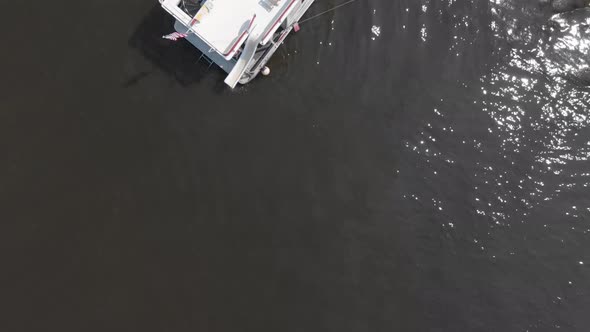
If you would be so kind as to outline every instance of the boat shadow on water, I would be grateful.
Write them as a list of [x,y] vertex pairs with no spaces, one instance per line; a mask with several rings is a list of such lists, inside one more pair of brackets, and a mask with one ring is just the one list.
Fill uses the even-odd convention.
[[[186,87],[197,83],[209,75],[220,75],[217,69],[214,65],[210,65],[205,59],[200,59],[201,53],[187,42],[183,40],[173,41],[161,38],[166,35],[174,31],[174,19],[163,10],[159,5],[155,5],[140,23],[131,36],[128,41],[128,45],[132,48],[138,50],[146,59],[165,73],[176,80],[181,86]],[[125,87],[129,87],[138,83],[144,78],[149,76],[150,72],[141,72],[131,77],[121,85]]]

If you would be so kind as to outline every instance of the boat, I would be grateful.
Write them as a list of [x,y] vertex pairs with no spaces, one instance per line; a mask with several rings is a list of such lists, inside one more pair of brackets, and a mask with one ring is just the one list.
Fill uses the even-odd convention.
[[298,22],[315,0],[159,0],[163,9],[173,16],[175,20],[174,26],[175,34],[184,38],[201,52],[201,57],[207,59],[210,64],[215,64],[227,73],[224,82],[233,89],[238,83],[245,84],[251,81],[261,72],[268,75],[269,69],[266,64],[291,31],[299,29]]

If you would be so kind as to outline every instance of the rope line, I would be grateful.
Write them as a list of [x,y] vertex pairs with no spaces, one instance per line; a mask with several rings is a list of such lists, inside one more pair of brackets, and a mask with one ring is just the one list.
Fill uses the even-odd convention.
[[335,10],[339,8],[354,2],[358,0],[350,0],[346,2],[336,6],[330,9],[318,14],[304,20],[297,22],[300,24],[310,20],[318,17]]

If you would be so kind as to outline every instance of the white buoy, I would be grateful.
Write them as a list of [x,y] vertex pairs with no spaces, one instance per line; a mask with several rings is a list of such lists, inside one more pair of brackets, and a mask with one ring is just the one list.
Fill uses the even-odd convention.
[[265,66],[261,71],[262,75],[266,76],[270,75],[270,71],[271,72],[269,67]]

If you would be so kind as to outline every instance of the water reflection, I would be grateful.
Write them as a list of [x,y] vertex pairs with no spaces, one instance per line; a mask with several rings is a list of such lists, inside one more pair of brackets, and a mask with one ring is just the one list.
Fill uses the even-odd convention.
[[[453,123],[442,120],[447,114],[440,112],[445,106],[444,100],[433,111],[441,120],[438,124],[426,123],[417,140],[406,140],[405,147],[431,165],[433,170],[430,176],[438,176],[443,165],[458,163],[473,170],[472,178],[475,195],[471,203],[475,214],[491,221],[491,227],[509,226],[515,222],[524,222],[537,207],[589,184],[589,174],[582,165],[590,156],[590,141],[586,131],[589,127],[590,91],[572,78],[589,66],[587,54],[590,50],[589,15],[582,13],[549,15],[534,1],[495,0],[488,3],[491,20],[487,28],[473,23],[470,17],[458,15],[457,10],[452,8],[456,1],[431,2],[422,0],[421,13],[425,15],[433,11],[442,16],[451,14],[452,28],[455,32],[448,52],[457,56],[473,41],[466,31],[473,30],[476,36],[484,27],[493,33],[492,41],[500,58],[497,65],[479,79],[479,96],[475,94],[472,101],[475,108],[487,114],[493,121],[485,130],[494,140],[484,141],[454,133]],[[495,154],[480,160],[450,154],[436,147],[436,138],[455,139],[457,143],[482,154]],[[571,219],[588,217],[590,206],[573,205],[563,214]],[[421,24],[420,39],[425,42],[431,32],[426,22]],[[431,206],[442,213],[444,197],[431,199]],[[408,199],[419,199],[420,193],[407,194]],[[482,4],[473,0],[473,6]]]
[[517,214],[513,204],[504,204],[511,200],[519,200],[525,207],[523,214],[538,205],[562,195],[576,185],[588,186],[588,176],[571,162],[587,161],[589,154],[588,143],[581,140],[578,134],[589,125],[587,113],[590,93],[567,79],[587,66],[587,55],[590,37],[580,32],[587,19],[577,19],[570,14],[560,14],[548,19],[537,11],[531,11],[528,22],[515,14],[521,15],[522,11],[512,12],[517,2],[504,1],[497,4],[492,11],[495,20],[507,22],[504,28],[497,24],[491,25],[496,37],[508,36],[511,48],[506,62],[481,79],[484,111],[490,115],[496,124],[488,129],[501,137],[500,154],[502,158],[510,158],[519,153],[532,154],[534,161],[527,172],[520,177],[516,177],[514,172],[499,173],[490,170],[490,166],[483,166],[482,178],[494,177],[500,180],[492,181],[498,191],[511,181],[517,181],[519,190],[498,196],[500,208],[488,209],[484,212],[493,216],[508,216]]

